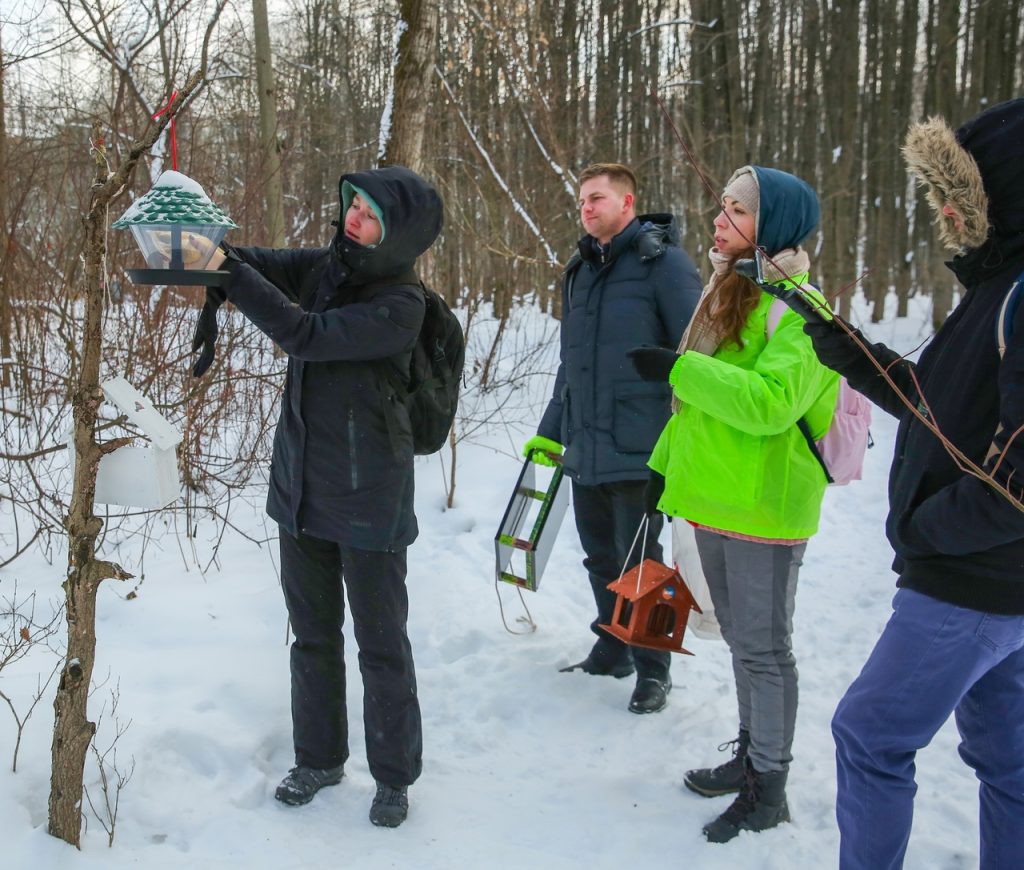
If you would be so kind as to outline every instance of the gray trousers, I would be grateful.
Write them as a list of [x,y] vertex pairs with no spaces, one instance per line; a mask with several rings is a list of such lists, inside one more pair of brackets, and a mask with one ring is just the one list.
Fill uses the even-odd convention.
[[785,770],[790,764],[798,698],[796,666],[791,644],[792,624],[798,573],[807,544],[777,545],[745,541],[698,529],[696,533],[697,547],[723,637],[731,652],[736,685],[740,728],[750,733],[750,759],[755,769],[762,772]]

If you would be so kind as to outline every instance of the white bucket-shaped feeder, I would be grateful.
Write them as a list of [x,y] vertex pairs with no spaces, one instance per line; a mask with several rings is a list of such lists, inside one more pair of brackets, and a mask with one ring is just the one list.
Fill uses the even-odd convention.
[[[183,440],[180,431],[157,411],[149,400],[121,376],[100,384],[104,394],[129,420],[141,430],[148,444],[122,446],[101,458],[97,476],[95,498],[96,503],[148,509],[159,509],[171,504],[179,497],[180,488],[175,447]],[[73,437],[68,442],[73,466],[75,457]]]

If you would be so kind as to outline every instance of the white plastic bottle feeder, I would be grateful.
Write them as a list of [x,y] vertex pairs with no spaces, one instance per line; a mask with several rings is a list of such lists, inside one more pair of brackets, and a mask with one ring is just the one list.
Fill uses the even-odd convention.
[[238,227],[207,195],[201,185],[183,174],[173,170],[164,172],[150,191],[135,201],[111,227],[117,229],[130,228],[147,264],[147,268],[126,270],[135,284],[199,285],[219,285],[227,272],[205,269],[215,251],[229,229]]
[[[148,444],[122,446],[101,458],[97,475],[95,497],[96,503],[148,509],[163,508],[177,500],[180,490],[175,446],[182,440],[182,433],[154,408],[151,401],[136,389],[124,377],[117,377],[100,384],[105,396],[144,434]],[[68,442],[73,464],[75,459],[73,437]]]

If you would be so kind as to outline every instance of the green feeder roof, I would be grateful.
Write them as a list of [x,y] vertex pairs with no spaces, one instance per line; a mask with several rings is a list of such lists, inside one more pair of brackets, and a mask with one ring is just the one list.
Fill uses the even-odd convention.
[[152,189],[133,203],[118,220],[112,224],[112,228],[126,228],[133,225],[164,224],[219,226],[238,228],[236,224],[209,198],[201,186],[189,177],[175,171],[167,171],[162,174]]

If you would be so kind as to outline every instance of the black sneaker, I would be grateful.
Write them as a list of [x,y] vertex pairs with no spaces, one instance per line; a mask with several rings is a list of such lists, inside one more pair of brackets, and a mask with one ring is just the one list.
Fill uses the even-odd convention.
[[591,675],[607,675],[619,679],[632,675],[635,671],[635,667],[631,659],[627,658],[611,664],[601,662],[588,655],[585,659],[577,663],[560,669],[560,672],[571,672],[579,670]]
[[788,771],[757,772],[747,758],[746,762],[745,781],[739,795],[721,816],[704,826],[703,833],[708,841],[714,843],[725,843],[736,837],[741,830],[764,831],[791,820],[785,792]]
[[322,787],[339,784],[343,776],[343,765],[325,769],[318,769],[300,765],[292,768],[276,789],[275,798],[279,801],[288,805],[296,806],[308,803]]
[[650,677],[638,680],[628,706],[629,711],[638,714],[654,713],[663,710],[667,705],[667,696],[672,687],[671,679],[667,676],[664,680]]
[[715,797],[740,791],[745,781],[745,761],[748,755],[750,740],[749,732],[741,729],[737,739],[721,744],[718,748],[721,752],[733,746],[733,758],[716,767],[688,770],[684,777],[684,784],[688,789],[706,797]]
[[377,782],[376,787],[376,793],[369,812],[369,819],[375,826],[396,827],[402,824],[407,817],[408,805],[407,786],[390,786]]

